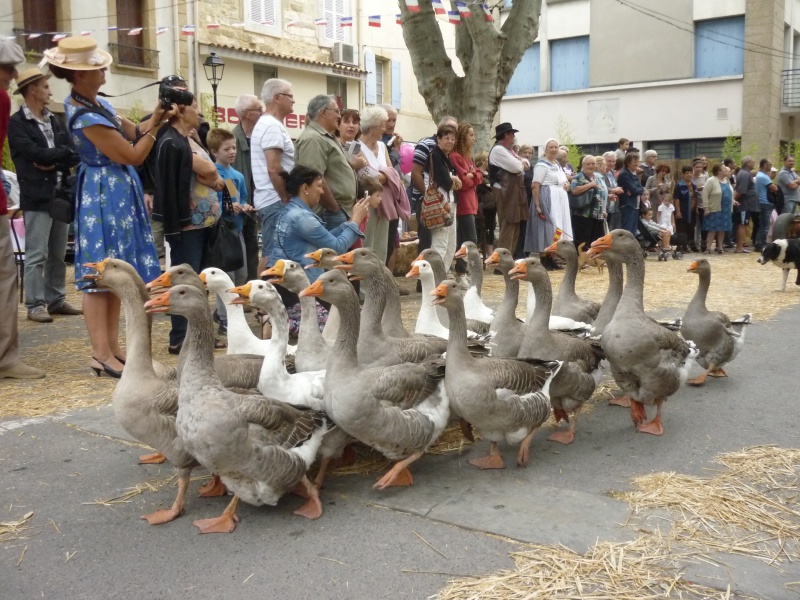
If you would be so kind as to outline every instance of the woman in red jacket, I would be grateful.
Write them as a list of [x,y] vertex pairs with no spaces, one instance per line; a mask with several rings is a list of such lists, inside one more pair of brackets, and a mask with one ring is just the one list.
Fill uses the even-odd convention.
[[[481,172],[476,166],[473,159],[474,133],[473,127],[468,122],[461,122],[458,126],[454,151],[450,155],[450,160],[462,184],[461,189],[456,192],[457,198],[457,246],[459,247],[466,241],[477,243],[477,234],[475,221],[478,210],[478,202],[476,189],[483,181],[483,176]],[[456,279],[459,284],[465,284],[463,278],[467,272],[466,262],[462,259],[458,259],[456,263]]]

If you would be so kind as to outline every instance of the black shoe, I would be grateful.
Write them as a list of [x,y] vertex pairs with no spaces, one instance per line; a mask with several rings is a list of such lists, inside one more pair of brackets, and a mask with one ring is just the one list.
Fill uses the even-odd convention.
[[222,323],[217,310],[216,309],[212,312],[212,316],[213,322],[214,322],[221,325]]
[[218,330],[218,334],[222,336],[227,336],[227,328],[226,324],[220,323]]
[[182,343],[184,342],[182,342],[175,345],[169,345],[168,348],[168,352],[171,354],[176,355],[180,354],[180,352],[182,348]]
[[103,363],[94,357],[91,358],[103,367],[99,368],[92,366],[92,369],[99,378],[102,372],[113,378],[121,379],[122,371],[118,371],[113,369],[104,363]]

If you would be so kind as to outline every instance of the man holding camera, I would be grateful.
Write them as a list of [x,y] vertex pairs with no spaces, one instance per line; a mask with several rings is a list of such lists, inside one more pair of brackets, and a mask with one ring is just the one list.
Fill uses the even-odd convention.
[[62,121],[47,109],[52,93],[49,86],[49,77],[36,68],[31,68],[20,74],[16,92],[24,98],[20,109],[11,117],[9,127],[9,147],[20,184],[20,205],[23,210],[26,233],[25,298],[28,319],[40,323],[52,323],[54,314],[79,315],[83,312],[66,301],[66,269],[65,258],[69,225],[50,217],[50,204],[57,185],[66,181],[70,168],[79,162],[71,137]]

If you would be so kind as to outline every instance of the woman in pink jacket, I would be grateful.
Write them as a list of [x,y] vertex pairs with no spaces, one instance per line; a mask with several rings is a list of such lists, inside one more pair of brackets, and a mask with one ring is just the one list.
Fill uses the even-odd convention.
[[[456,192],[457,210],[456,214],[457,226],[457,246],[459,247],[466,241],[477,243],[477,234],[475,221],[478,210],[478,201],[476,189],[483,181],[483,176],[481,172],[476,166],[473,159],[474,133],[473,127],[468,122],[461,122],[458,126],[454,151],[450,155],[450,160],[462,184],[461,189]],[[456,274],[459,284],[464,283],[463,278],[467,272],[466,262],[462,259],[458,259],[456,263]]]

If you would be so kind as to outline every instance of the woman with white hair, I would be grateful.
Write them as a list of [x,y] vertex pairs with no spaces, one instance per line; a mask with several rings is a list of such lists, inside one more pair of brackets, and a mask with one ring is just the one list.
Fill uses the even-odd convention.
[[[368,107],[361,112],[360,119],[362,152],[367,161],[368,165],[358,171],[359,178],[372,177],[376,179],[384,186],[387,181],[387,175],[380,171],[387,167],[392,167],[386,146],[381,140],[388,118],[388,112],[380,106],[374,105]],[[379,208],[370,208],[365,234],[364,246],[371,248],[385,263],[387,258],[388,248],[388,233],[389,221],[382,214]]]
[[552,244],[558,230],[568,239],[573,240],[573,233],[567,192],[569,185],[566,174],[556,159],[559,149],[559,142],[550,138],[545,145],[545,156],[539,159],[534,168],[532,191],[533,204],[527,226],[524,251],[541,253],[541,264],[550,270],[559,269],[551,257],[544,253],[545,248]]

